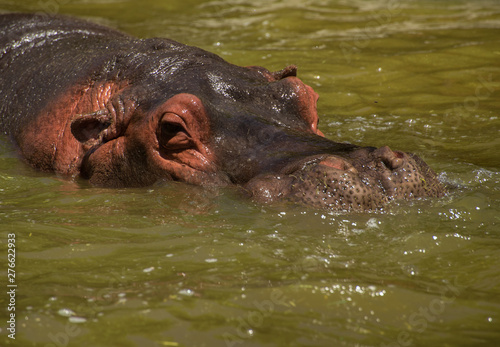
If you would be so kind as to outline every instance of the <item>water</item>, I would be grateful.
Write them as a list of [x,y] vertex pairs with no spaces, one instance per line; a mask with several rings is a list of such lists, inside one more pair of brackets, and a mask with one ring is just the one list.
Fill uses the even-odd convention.
[[325,1],[319,0],[193,1],[57,0],[17,2],[0,0],[0,10],[46,11],[79,15],[142,37],[163,36],[210,50],[239,65],[262,65],[276,71],[288,64],[298,64],[300,77],[319,93],[320,128],[330,139],[416,152],[432,166],[451,191],[446,198],[392,204],[382,213],[335,214],[291,206],[260,206],[244,200],[231,190],[215,192],[180,184],[117,190],[91,188],[84,182],[70,182],[31,170],[17,159],[3,138],[0,144],[0,208],[2,269],[6,269],[8,234],[16,234],[16,341],[7,337],[6,322],[8,318],[7,272],[1,271],[1,345],[24,346],[446,346],[497,345],[500,341],[500,136],[499,101],[500,79],[500,4],[495,1]]

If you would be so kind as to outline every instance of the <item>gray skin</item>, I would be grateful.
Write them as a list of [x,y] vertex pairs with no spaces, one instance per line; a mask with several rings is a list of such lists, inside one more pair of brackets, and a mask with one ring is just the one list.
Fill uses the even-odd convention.
[[445,190],[432,170],[416,155],[392,150],[387,147],[375,148],[335,142],[325,138],[319,129],[316,108],[317,94],[296,77],[297,69],[293,65],[275,73],[261,67],[241,67],[230,64],[212,53],[165,39],[138,39],[102,26],[68,17],[9,14],[0,17],[0,130],[12,139],[25,161],[39,170],[52,172],[69,178],[82,177],[94,185],[108,187],[131,187],[146,186],[162,180],[173,180],[205,186],[237,186],[258,202],[289,202],[333,210],[380,210],[389,200],[443,196]]

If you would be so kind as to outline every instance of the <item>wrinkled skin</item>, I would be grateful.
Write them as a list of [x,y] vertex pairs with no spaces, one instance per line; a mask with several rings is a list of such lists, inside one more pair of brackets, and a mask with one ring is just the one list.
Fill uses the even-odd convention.
[[137,39],[105,27],[70,18],[11,14],[0,16],[0,130],[10,136],[17,145],[23,158],[35,168],[69,177],[81,176],[97,186],[112,187],[146,186],[161,180],[176,180],[198,185],[222,186],[237,185],[258,202],[286,201],[335,210],[371,210],[380,208],[391,199],[443,196],[444,190],[431,169],[416,155],[391,150],[387,147],[374,148],[334,142],[325,138],[319,130],[316,108],[317,94],[296,77],[296,67],[290,66],[278,72],[271,72],[261,67],[241,67],[230,64],[212,53],[165,39]]

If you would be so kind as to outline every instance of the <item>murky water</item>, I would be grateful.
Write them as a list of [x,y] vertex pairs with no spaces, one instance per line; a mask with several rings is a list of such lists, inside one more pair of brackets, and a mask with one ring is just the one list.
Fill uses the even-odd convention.
[[[263,65],[275,71],[291,63],[299,65],[299,76],[319,93],[320,128],[329,138],[366,145],[387,146],[420,154],[450,187],[450,194],[442,199],[394,203],[383,213],[338,214],[293,207],[263,207],[241,199],[232,191],[214,192],[179,184],[138,189],[109,190],[92,188],[81,182],[70,182],[35,172],[20,163],[2,138],[0,152],[1,321],[0,345],[23,346],[496,346],[500,341],[500,7],[499,1],[380,1],[342,0],[164,1],[74,0],[0,1],[0,9],[59,12],[86,17],[142,37],[163,36],[208,49],[239,65]],[[8,339],[7,239],[14,232],[16,241],[16,340]]]

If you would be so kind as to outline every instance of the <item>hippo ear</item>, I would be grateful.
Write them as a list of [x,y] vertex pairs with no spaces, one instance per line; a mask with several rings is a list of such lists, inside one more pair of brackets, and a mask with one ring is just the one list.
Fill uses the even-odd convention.
[[113,117],[106,108],[89,114],[80,114],[73,117],[71,124],[71,131],[74,137],[80,142],[89,146],[93,146],[102,143],[105,130],[111,126],[113,122]]

